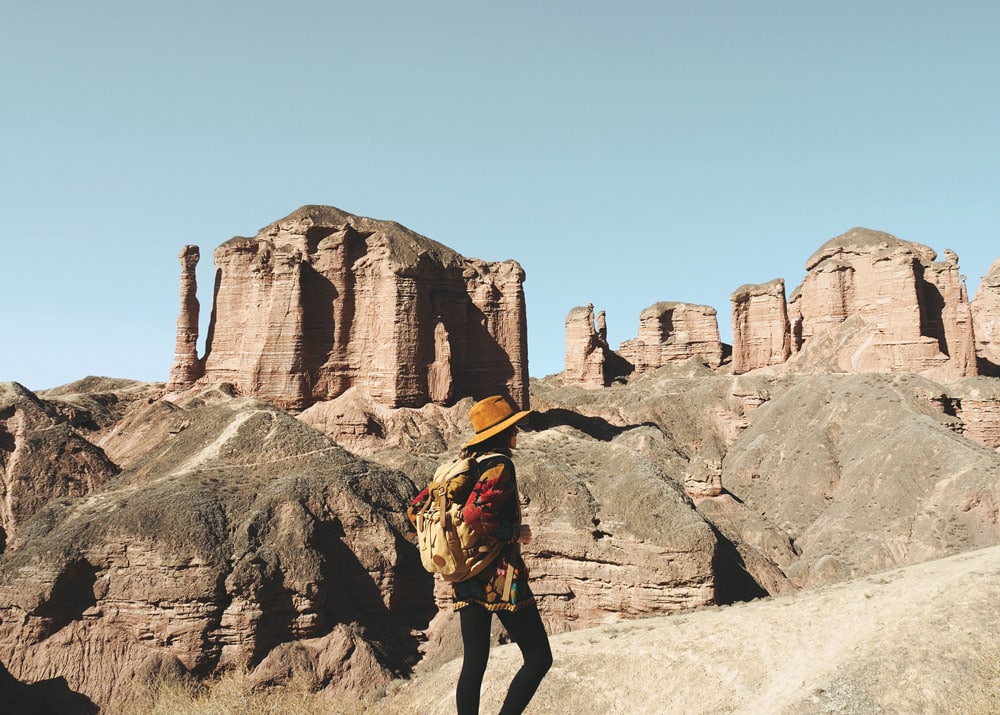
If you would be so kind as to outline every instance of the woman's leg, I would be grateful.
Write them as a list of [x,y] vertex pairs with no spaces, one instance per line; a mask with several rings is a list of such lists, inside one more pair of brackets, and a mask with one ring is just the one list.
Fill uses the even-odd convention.
[[457,715],[478,715],[479,709],[481,687],[489,656],[492,613],[484,608],[476,605],[469,605],[459,610],[460,621],[464,652],[462,668],[456,691]]
[[500,715],[517,715],[523,712],[552,663],[552,656],[546,632],[536,606],[532,604],[517,612],[499,611],[498,617],[512,639],[520,648],[524,663],[510,684]]

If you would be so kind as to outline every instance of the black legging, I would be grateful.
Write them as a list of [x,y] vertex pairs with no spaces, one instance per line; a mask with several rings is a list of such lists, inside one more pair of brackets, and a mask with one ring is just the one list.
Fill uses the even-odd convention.
[[[510,684],[500,715],[516,715],[523,712],[552,663],[552,656],[547,636],[537,608],[532,604],[514,612],[501,610],[496,613],[502,624],[521,651],[524,663]],[[490,648],[491,612],[477,605],[469,605],[459,610],[464,649],[463,665],[456,692],[457,709],[458,715],[478,715],[481,685],[488,661]]]

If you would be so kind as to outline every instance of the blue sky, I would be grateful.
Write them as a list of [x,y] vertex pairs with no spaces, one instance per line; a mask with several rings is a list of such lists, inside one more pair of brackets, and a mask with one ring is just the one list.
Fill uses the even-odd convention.
[[206,319],[211,300],[211,250],[233,235],[248,235],[306,203],[330,204],[356,214],[397,221],[470,257],[519,260],[527,272],[530,374],[540,376],[562,370],[565,314],[588,301],[607,311],[611,344],[636,336],[640,310],[662,299],[714,305],[724,339],[731,337],[729,294],[740,285],[784,277],[790,291],[802,280],[806,258],[826,240],[858,224],[958,254],[972,291],[1000,253],[1000,121],[1000,3],[989,1],[745,2],[474,2],[59,2],[37,0],[0,7],[0,207],[4,309],[0,323],[0,377],[40,390],[93,374],[163,381],[170,370],[178,307],[179,251],[188,242],[201,246],[200,297]]

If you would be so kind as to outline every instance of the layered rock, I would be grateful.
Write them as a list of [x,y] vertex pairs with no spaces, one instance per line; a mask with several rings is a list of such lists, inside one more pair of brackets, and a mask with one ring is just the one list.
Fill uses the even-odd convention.
[[616,378],[629,374],[634,367],[611,350],[607,342],[607,331],[605,314],[602,310],[595,319],[592,303],[584,307],[577,307],[571,310],[565,321],[566,347],[563,379],[566,384],[572,384],[590,388],[608,387]]
[[653,370],[669,363],[685,361],[699,355],[710,367],[718,367],[722,361],[722,347],[719,333],[716,309],[709,306],[697,305],[680,302],[659,302],[643,310],[640,315],[640,324],[637,338],[621,343],[618,353],[633,365],[637,373]]
[[941,386],[914,375],[843,375],[791,376],[774,385],[772,399],[759,408],[749,427],[730,448],[723,462],[723,487],[751,509],[782,529],[795,545],[796,558],[780,567],[787,578],[798,586],[810,586],[850,578],[1000,542],[1000,456],[954,434],[956,418],[932,406],[928,396],[941,395]]
[[982,373],[993,376],[1000,376],[1000,259],[990,267],[986,276],[982,277],[972,304],[976,349],[980,362]]
[[794,334],[793,349],[816,352],[813,346],[820,345],[830,368],[853,372],[912,372],[936,379],[954,379],[977,373],[971,312],[953,252],[945,262],[936,262],[936,252],[924,245],[903,241],[886,233],[857,228],[828,241],[807,262],[808,275],[790,299],[789,312]]
[[[326,206],[307,206],[261,230],[254,238],[235,237],[215,250],[216,286],[213,313],[206,344],[202,383],[232,383],[240,394],[261,397],[285,409],[302,409],[318,401],[333,399],[355,386],[388,406],[419,406],[430,401],[446,403],[458,397],[505,393],[521,406],[528,405],[524,270],[514,261],[491,263],[465,257],[396,223],[359,217]],[[175,389],[189,388],[196,371],[190,368],[190,326],[196,323],[187,297],[179,325]]]
[[200,258],[200,249],[192,244],[183,248],[179,256],[181,266],[180,299],[181,306],[177,324],[177,331],[174,360],[171,369],[166,389],[171,392],[180,391],[191,385],[204,374],[204,365],[197,352],[197,343],[199,332],[199,316],[200,306],[197,297],[197,285],[196,268]]
[[118,473],[118,469],[102,451],[80,436],[65,417],[18,383],[0,383],[0,553],[16,537],[23,522],[41,510],[54,498],[89,495]]
[[[130,467],[110,486],[92,491],[86,499],[59,499],[22,525],[0,563],[0,660],[17,680],[26,683],[59,674],[70,689],[105,707],[137,697],[137,684],[159,673],[190,673],[200,677],[231,666],[246,665],[261,684],[273,683],[296,664],[310,673],[316,687],[352,692],[371,690],[412,665],[418,657],[413,631],[425,626],[435,611],[430,576],[421,570],[415,549],[404,541],[406,503],[416,490],[403,475],[353,457],[326,438],[265,402],[247,399],[194,399],[132,419],[133,428],[149,420],[167,425],[163,431],[149,430],[128,456]],[[124,456],[127,442],[118,442]]]
[[938,418],[945,421],[953,431],[994,450],[1000,450],[1000,381],[986,377],[970,377],[948,384],[946,388],[922,395],[944,416]]
[[[594,625],[615,617],[634,617],[665,613],[714,602],[717,597],[713,562],[717,542],[709,526],[693,512],[679,485],[662,477],[654,462],[632,448],[624,436],[607,444],[564,426],[524,435],[518,453],[518,479],[526,500],[523,516],[535,534],[533,545],[524,549],[532,577],[532,587],[551,630],[556,632]],[[559,469],[562,464],[574,464],[572,469]]]
[[777,279],[768,283],[743,285],[731,294],[733,337],[733,372],[738,374],[759,368],[784,363],[791,356],[791,334],[783,279]]

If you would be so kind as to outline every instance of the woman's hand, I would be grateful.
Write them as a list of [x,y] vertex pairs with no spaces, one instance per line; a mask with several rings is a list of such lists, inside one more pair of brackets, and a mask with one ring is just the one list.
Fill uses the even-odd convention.
[[519,528],[519,534],[518,543],[525,544],[530,544],[533,538],[532,531],[530,526],[526,524],[521,524]]

